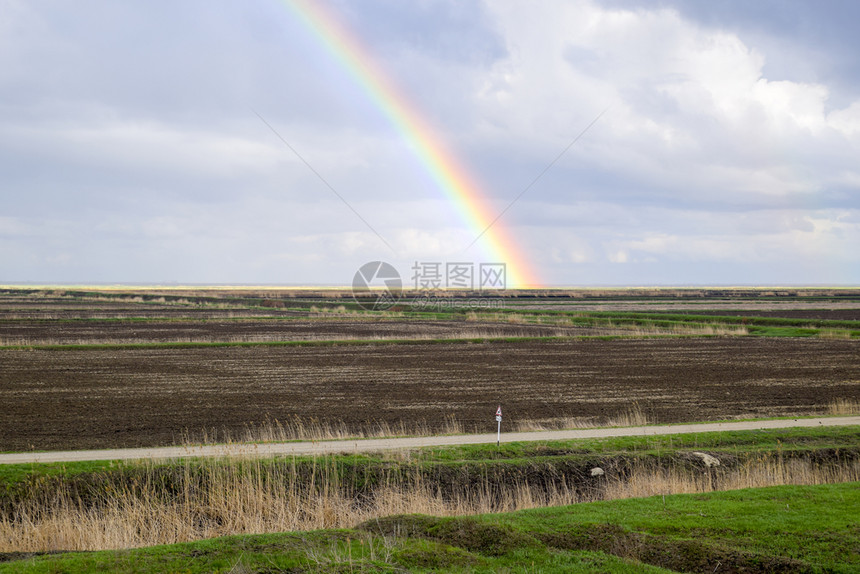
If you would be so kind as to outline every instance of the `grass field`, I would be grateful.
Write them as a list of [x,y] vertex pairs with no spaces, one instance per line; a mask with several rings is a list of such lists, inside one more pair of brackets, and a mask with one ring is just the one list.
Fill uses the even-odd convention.
[[860,512],[860,483],[836,485],[786,486],[692,495],[674,495],[522,511],[516,513],[443,518],[418,515],[396,516],[367,522],[352,529],[231,537],[199,542],[122,551],[31,556],[5,556],[19,559],[0,564],[0,572],[399,572],[669,572],[856,572],[860,565],[860,531],[856,518]]

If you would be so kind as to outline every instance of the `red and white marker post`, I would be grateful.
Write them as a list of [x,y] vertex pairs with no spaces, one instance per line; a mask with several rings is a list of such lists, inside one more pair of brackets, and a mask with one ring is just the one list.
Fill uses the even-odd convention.
[[497,447],[501,446],[500,445],[500,428],[502,419],[502,415],[501,406],[499,406],[496,412],[497,430]]

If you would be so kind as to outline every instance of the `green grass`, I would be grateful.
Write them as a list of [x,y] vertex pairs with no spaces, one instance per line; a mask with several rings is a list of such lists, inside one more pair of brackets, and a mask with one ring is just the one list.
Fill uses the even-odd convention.
[[860,539],[860,524],[856,521],[860,513],[860,485],[852,484],[776,487],[694,495],[681,495],[666,497],[666,502],[657,497],[587,504],[569,508],[547,508],[504,516],[498,521],[535,534],[602,524],[617,525],[628,531],[639,531],[673,540],[693,540],[705,537],[713,548],[725,548],[762,556],[782,556],[847,572],[860,570],[860,555],[857,550]]
[[537,319],[542,316],[568,317],[576,324],[587,326],[599,326],[611,323],[616,326],[631,326],[669,328],[678,326],[699,327],[710,327],[746,326],[752,334],[768,336],[811,336],[818,335],[821,329],[850,329],[854,338],[860,336],[860,321],[852,320],[832,320],[800,318],[758,317],[752,311],[750,316],[718,315],[703,315],[661,312],[576,311],[560,310],[508,309],[506,313],[514,314]]
[[422,449],[422,459],[435,462],[534,459],[538,457],[562,456],[577,457],[609,456],[635,453],[654,455],[682,450],[701,449],[718,452],[743,453],[754,453],[781,450],[786,452],[825,449],[860,448],[860,426],[839,427],[801,428],[710,432],[655,436],[639,436],[550,441],[503,443],[498,449],[493,445],[467,445],[443,447],[433,447]]
[[544,548],[522,548],[501,556],[486,556],[444,543],[420,538],[404,538],[393,540],[356,531],[321,531],[304,534],[276,534],[221,538],[208,541],[147,548],[136,550],[62,554],[26,558],[14,562],[0,563],[0,572],[42,573],[107,572],[152,573],[177,572],[191,574],[217,572],[345,572],[555,572],[586,573],[601,572],[622,574],[631,572],[652,573],[672,572],[597,552],[566,553]]
[[4,488],[9,488],[17,483],[40,477],[66,477],[88,473],[93,473],[107,470],[113,468],[118,468],[127,463],[112,461],[84,461],[82,462],[23,464],[16,464],[0,465],[0,493]]
[[[843,328],[860,328],[860,321],[854,320],[833,320],[802,318],[764,317],[755,316],[753,311],[749,316],[721,315],[706,315],[654,312],[650,313],[599,311],[588,311],[586,316],[593,317],[612,318],[634,320],[649,320],[656,319],[664,321],[689,322],[716,322],[737,325],[782,326],[816,326]],[[569,311],[565,313],[577,313]]]
[[857,572],[860,567],[860,525],[860,483],[833,485],[775,487],[694,495],[679,495],[583,504],[474,517],[442,518],[414,515],[385,518],[348,530],[229,537],[198,542],[131,550],[34,556],[0,564],[0,572],[48,573],[55,572],[375,572],[617,572],[725,571]]

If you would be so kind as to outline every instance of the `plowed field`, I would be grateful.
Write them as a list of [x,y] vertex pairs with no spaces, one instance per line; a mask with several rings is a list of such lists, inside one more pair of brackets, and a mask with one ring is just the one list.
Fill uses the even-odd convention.
[[860,398],[860,342],[839,340],[730,338],[449,344],[362,345],[305,347],[249,347],[105,350],[0,350],[0,451],[170,445],[187,429],[193,432],[205,427],[236,430],[274,418],[311,417],[360,425],[371,421],[440,423],[449,414],[466,423],[468,430],[494,430],[495,406],[503,405],[506,424],[520,420],[572,416],[611,416],[624,410],[635,400],[655,422],[697,421],[739,416],[772,416],[820,410],[833,398]]

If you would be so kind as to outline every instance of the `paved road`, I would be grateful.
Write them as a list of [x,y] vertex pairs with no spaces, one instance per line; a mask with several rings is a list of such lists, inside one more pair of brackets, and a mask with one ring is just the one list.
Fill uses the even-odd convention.
[[[252,444],[241,444],[171,447],[0,454],[0,464],[10,464],[110,460],[169,459],[191,457],[302,455],[363,452],[437,446],[496,443],[496,434],[462,435],[356,440]],[[801,419],[727,422],[721,423],[690,424],[554,431],[502,433],[502,442],[511,442],[614,437],[625,436],[646,436],[724,431],[832,426],[860,425],[860,416]]]

